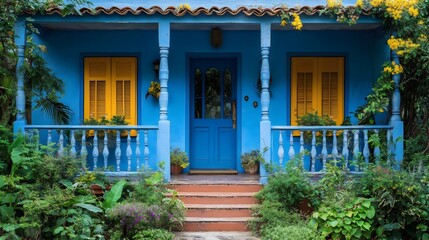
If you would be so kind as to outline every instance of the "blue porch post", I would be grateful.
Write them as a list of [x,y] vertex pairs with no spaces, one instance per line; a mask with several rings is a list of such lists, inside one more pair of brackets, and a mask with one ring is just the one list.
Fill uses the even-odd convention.
[[170,41],[170,22],[160,22],[158,28],[159,36],[160,58],[160,68],[159,75],[161,90],[159,100],[160,110],[160,114],[159,127],[157,139],[157,157],[158,161],[164,161],[165,163],[164,175],[165,181],[170,182],[170,122],[168,119],[168,82],[169,76],[168,57]]
[[[399,88],[400,78],[400,74],[393,75],[394,86],[394,90],[392,98],[392,115],[390,119],[390,125],[393,127],[392,136],[394,142],[395,150],[394,148],[395,154],[395,158],[397,167],[399,167],[403,159],[404,151],[404,127],[403,122],[400,115],[400,93]],[[400,65],[399,57],[395,51],[391,52],[392,60],[396,63],[394,64]],[[402,140],[396,141],[399,137]]]
[[[269,22],[264,22],[266,23],[261,23],[261,59],[262,57],[261,66],[261,81],[262,85],[261,98],[261,110],[260,133],[260,150],[264,157],[266,163],[270,163],[271,159],[270,150],[271,152],[271,122],[269,119],[269,108],[270,102],[269,81],[270,77],[269,60],[269,53],[271,34],[271,26]],[[260,169],[260,184],[266,184],[268,175],[266,170],[263,164],[261,164]],[[269,152],[264,150],[268,148]]]
[[16,73],[17,85],[16,106],[17,112],[16,119],[14,123],[13,130],[15,135],[24,132],[24,128],[26,124],[25,111],[25,103],[24,80],[24,69],[23,71],[25,49],[26,35],[26,24],[25,19],[21,19],[16,22],[15,27],[15,42],[17,49],[17,60]]

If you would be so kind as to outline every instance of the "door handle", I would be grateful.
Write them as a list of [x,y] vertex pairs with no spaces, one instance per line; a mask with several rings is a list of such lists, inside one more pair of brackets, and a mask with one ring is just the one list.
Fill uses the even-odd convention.
[[232,125],[233,129],[236,129],[237,124],[236,121],[236,101],[232,101]]

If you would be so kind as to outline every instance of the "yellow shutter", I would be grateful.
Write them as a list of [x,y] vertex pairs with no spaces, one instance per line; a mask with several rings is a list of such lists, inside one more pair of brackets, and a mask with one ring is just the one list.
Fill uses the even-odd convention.
[[112,58],[112,86],[113,90],[112,99],[112,109],[113,115],[120,115],[125,116],[126,121],[131,125],[137,125],[136,106],[136,58],[116,57],[118,58]]
[[291,66],[292,74],[292,79],[291,106],[291,125],[296,125],[297,116],[301,116],[315,111],[317,91],[315,85],[316,87],[316,81],[317,65],[316,58],[312,57],[293,57],[292,60],[292,68]]
[[344,59],[341,57],[318,57],[318,66],[319,92],[320,96],[318,104],[319,114],[327,115],[331,117],[338,124],[342,124],[344,117]]
[[111,89],[109,84],[111,80],[110,79],[110,58],[85,58],[84,61],[84,118],[86,119],[92,116],[98,119],[109,114],[111,110],[109,102],[107,98],[110,94]]

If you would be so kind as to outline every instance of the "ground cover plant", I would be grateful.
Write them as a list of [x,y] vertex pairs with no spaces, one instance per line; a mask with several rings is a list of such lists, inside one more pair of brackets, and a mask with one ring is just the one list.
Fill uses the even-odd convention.
[[[429,205],[428,170],[421,173],[405,170],[396,170],[382,163],[378,165],[372,164],[368,165],[361,174],[353,175],[339,163],[330,163],[324,175],[320,180],[312,181],[310,175],[294,160],[287,163],[286,168],[272,173],[265,188],[258,193],[257,197],[261,203],[253,211],[254,219],[248,223],[254,233],[260,235],[262,239],[289,239],[296,234],[305,232],[314,239],[429,239]],[[306,198],[305,204],[312,210],[305,209],[299,204]]]
[[[45,146],[34,144],[27,138],[20,136],[13,139],[9,129],[0,127],[0,197],[0,238],[5,240],[14,239],[158,239],[172,239],[171,230],[180,228],[184,219],[185,208],[175,192],[169,197],[165,197],[167,191],[161,171],[149,172],[142,174],[141,181],[134,185],[122,180],[112,183],[108,182],[100,173],[85,171],[84,157],[71,157],[66,153],[61,156],[57,155],[54,146]],[[98,184],[102,186],[111,185],[110,190],[105,192],[103,197],[96,197],[91,191],[92,184]]]

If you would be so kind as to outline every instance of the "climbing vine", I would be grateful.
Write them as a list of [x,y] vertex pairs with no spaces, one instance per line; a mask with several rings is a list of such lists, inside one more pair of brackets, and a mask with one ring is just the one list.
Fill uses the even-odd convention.
[[[405,124],[405,133],[406,145],[405,162],[413,162],[413,159],[418,159],[429,165],[429,157],[421,157],[428,156],[429,150],[429,103],[429,44],[428,40],[429,32],[429,0],[357,0],[354,6],[344,6],[341,0],[327,0],[324,10],[320,11],[320,15],[335,17],[338,22],[356,24],[362,15],[369,15],[382,19],[384,31],[390,35],[386,42],[390,49],[396,52],[400,59],[400,64],[393,62],[387,62],[380,68],[381,72],[379,77],[370,94],[366,98],[366,103],[357,109],[355,115],[358,119],[360,124],[374,123],[372,119],[375,114],[389,110],[390,101],[394,88],[393,75],[400,74],[401,106],[400,114]],[[284,26],[292,19],[296,19],[297,13],[291,13],[285,11],[280,14],[281,20],[279,25]],[[302,25],[295,29],[300,30]]]
[[[27,12],[44,14],[46,10],[52,7],[59,7],[62,11],[62,15],[75,14],[79,13],[75,10],[78,5],[89,5],[90,3],[86,0],[72,0],[68,1],[60,0],[1,0],[0,5],[0,103],[2,107],[0,114],[0,125],[7,126],[11,126],[15,118],[16,112],[16,105],[15,101],[16,93],[16,77],[17,51],[15,44],[16,33],[14,32],[14,28],[17,21]],[[25,77],[26,108],[30,114],[32,108],[39,108],[57,123],[67,123],[71,120],[72,113],[71,109],[59,101],[59,98],[63,92],[63,85],[62,81],[53,75],[51,71],[47,66],[42,56],[47,50],[44,45],[38,45],[33,42],[34,34],[38,34],[38,29],[33,26],[31,16],[26,19],[27,26],[25,59],[23,69]],[[31,121],[30,115],[26,118]],[[36,103],[32,106],[32,100]]]

